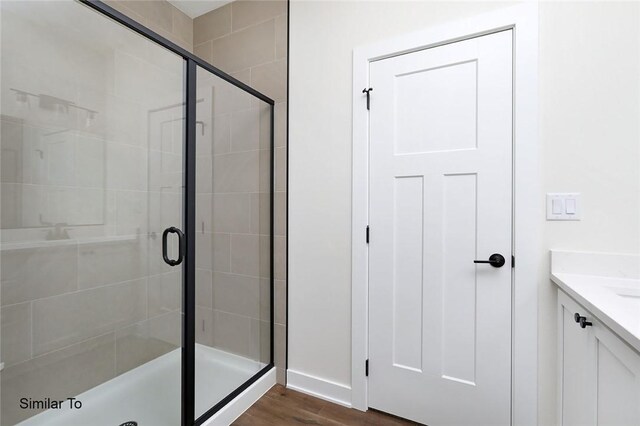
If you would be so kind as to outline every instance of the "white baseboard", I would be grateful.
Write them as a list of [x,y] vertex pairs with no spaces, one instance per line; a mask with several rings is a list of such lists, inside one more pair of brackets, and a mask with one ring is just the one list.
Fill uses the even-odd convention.
[[351,408],[351,387],[309,375],[289,369],[287,372],[287,388],[317,397],[346,407]]
[[276,369],[273,368],[251,385],[233,400],[210,418],[202,424],[204,426],[227,426],[231,424],[272,387],[276,384]]

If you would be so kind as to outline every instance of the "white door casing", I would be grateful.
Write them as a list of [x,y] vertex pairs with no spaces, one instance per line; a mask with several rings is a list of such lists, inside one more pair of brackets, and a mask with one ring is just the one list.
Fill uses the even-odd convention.
[[[369,378],[366,373],[365,361],[369,356],[369,246],[365,240],[365,229],[369,223],[369,112],[366,108],[366,97],[361,91],[370,86],[369,68],[372,62],[512,28],[514,34],[513,43],[513,177],[513,252],[515,256],[512,286],[512,333],[511,424],[521,426],[537,426],[538,366],[537,322],[538,312],[537,289],[544,257],[540,237],[541,223],[539,219],[545,212],[539,176],[538,117],[538,5],[535,1],[497,9],[478,15],[459,19],[355,48],[353,56],[353,84],[352,229],[352,338],[351,389],[350,406],[365,411],[369,406]],[[372,104],[377,95],[372,92]],[[371,371],[374,375],[375,366],[371,365]]]
[[[370,215],[369,313],[370,407],[432,425],[447,424],[508,424],[510,419],[512,182],[512,30],[500,32],[374,62],[370,66],[370,81],[375,93],[370,112]],[[501,268],[472,263],[474,259],[488,259],[492,253],[500,253],[509,261]]]

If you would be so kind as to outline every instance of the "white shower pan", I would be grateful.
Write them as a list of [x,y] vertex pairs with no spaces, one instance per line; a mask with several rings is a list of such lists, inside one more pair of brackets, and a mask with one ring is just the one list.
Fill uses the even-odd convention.
[[[50,409],[21,422],[18,426],[117,426],[133,420],[140,426],[180,426],[181,380],[181,348],[170,352],[85,392],[75,397],[83,403],[80,409],[70,409],[66,400],[62,409]],[[266,366],[262,363],[202,345],[196,343],[196,364],[195,392],[196,415],[200,415]],[[244,411],[275,383],[275,369],[272,369],[207,421],[203,425],[228,425],[240,414]]]

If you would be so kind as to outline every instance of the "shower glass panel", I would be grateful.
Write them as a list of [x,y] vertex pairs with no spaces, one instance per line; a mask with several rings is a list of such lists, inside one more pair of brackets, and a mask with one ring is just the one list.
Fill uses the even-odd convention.
[[272,106],[202,68],[197,67],[196,142],[196,318],[195,409],[197,418],[220,405],[223,399],[271,363],[271,216],[272,153],[271,148]]
[[[117,425],[133,420],[142,425],[181,425],[182,265],[171,267],[162,261],[162,233],[168,226],[183,228],[184,58],[74,1],[1,1],[0,192],[0,300],[1,334],[0,361],[5,364],[1,374],[1,425]],[[176,235],[168,235],[168,258],[178,257]],[[49,401],[64,401],[61,409],[43,410],[52,407]],[[83,406],[70,408],[69,398],[75,398]]]

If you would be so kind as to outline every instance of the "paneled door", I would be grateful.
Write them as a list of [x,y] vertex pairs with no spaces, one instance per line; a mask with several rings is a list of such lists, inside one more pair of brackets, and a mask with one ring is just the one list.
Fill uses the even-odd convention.
[[512,215],[512,30],[508,30],[372,62],[370,66],[371,99],[370,118],[369,369],[369,407],[430,425],[504,425],[510,423],[511,359]]

